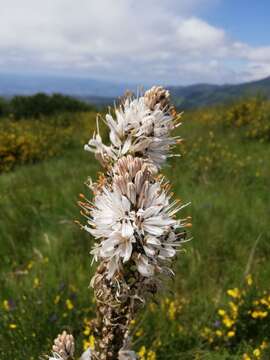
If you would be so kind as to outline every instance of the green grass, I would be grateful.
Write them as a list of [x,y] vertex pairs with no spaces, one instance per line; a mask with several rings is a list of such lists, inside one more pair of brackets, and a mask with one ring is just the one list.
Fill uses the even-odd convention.
[[[270,266],[268,259],[270,255],[270,234],[268,217],[270,212],[269,182],[270,176],[269,160],[270,152],[269,144],[242,140],[236,130],[225,130],[221,126],[198,122],[187,114],[185,123],[180,130],[186,140],[183,158],[175,158],[164,171],[171,181],[176,195],[186,202],[191,201],[191,205],[183,212],[193,217],[192,241],[185,245],[186,253],[180,253],[175,266],[176,277],[160,297],[184,301],[183,309],[173,321],[168,321],[167,310],[145,313],[142,327],[145,335],[136,337],[135,349],[145,345],[147,349],[156,347],[157,359],[209,359],[213,360],[242,359],[242,354],[250,345],[242,342],[233,350],[222,348],[212,350],[199,335],[203,328],[212,325],[216,309],[226,301],[226,289],[241,286],[252,249],[259,238],[249,269],[260,288],[269,288]],[[34,165],[26,165],[0,177],[0,258],[1,264],[0,291],[0,360],[24,360],[37,359],[41,353],[48,352],[53,338],[64,328],[70,328],[76,337],[78,353],[82,350],[83,332],[83,319],[94,317],[94,307],[91,290],[87,287],[94,269],[90,267],[91,259],[89,255],[92,240],[75,225],[73,219],[81,219],[76,204],[79,192],[87,192],[83,183],[88,176],[95,177],[99,167],[96,161],[78,146],[65,152],[63,156]],[[69,310],[65,301],[71,299],[74,308]],[[9,300],[9,310],[5,309],[4,300]],[[157,338],[161,341],[159,347],[154,343]],[[210,166],[206,158],[212,159]],[[220,144],[221,148],[217,149],[215,144]]]

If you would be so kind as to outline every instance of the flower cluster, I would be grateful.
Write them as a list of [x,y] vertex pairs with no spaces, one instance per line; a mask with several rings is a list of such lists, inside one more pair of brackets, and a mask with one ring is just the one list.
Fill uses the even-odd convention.
[[106,167],[116,161],[123,156],[128,154],[141,157],[152,163],[159,168],[166,160],[168,156],[171,156],[170,151],[171,147],[180,140],[178,136],[171,136],[171,131],[179,125],[178,119],[169,105],[169,92],[160,87],[153,87],[143,96],[134,99],[129,95],[121,106],[115,109],[115,119],[111,114],[107,114],[104,120],[109,129],[109,136],[111,144],[109,146],[104,144],[101,137],[98,124],[98,117],[97,120],[97,131],[94,135],[85,146],[85,150],[93,152],[102,165]]
[[145,277],[150,277],[157,273],[171,271],[162,265],[175,256],[177,248],[185,233],[182,229],[188,225],[188,219],[176,220],[174,215],[186,205],[181,205],[179,200],[170,201],[172,195],[168,192],[170,187],[163,177],[155,177],[146,163],[142,159],[129,156],[120,158],[111,171],[111,183],[106,183],[96,195],[94,203],[86,202],[80,202],[89,223],[83,227],[100,242],[96,243],[92,253],[96,260],[106,260],[108,278],[112,278],[116,272],[123,271],[123,265],[131,260],[136,266],[139,273]]

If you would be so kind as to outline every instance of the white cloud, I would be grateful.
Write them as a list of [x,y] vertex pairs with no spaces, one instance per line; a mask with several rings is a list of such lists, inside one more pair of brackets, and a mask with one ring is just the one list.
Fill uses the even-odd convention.
[[198,10],[218,0],[111,0],[8,0],[0,0],[1,9],[0,18],[0,62],[2,70],[37,71],[84,74],[90,77],[111,78],[119,81],[185,83],[202,81],[215,82],[232,82],[253,79],[261,75],[265,76],[269,74],[270,47],[255,48],[232,39],[228,38],[224,30],[211,25],[200,18]]
[[215,49],[218,45],[218,47],[224,43],[225,39],[225,34],[223,30],[216,28],[201,20],[197,18],[192,17],[180,21],[177,30],[177,40],[179,40],[179,44],[183,49],[188,50],[197,50],[201,52],[206,52]]

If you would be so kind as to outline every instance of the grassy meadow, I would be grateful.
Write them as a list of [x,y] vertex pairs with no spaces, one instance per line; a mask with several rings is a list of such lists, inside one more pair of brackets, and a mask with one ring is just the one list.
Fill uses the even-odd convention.
[[[170,282],[159,297],[144,309],[134,327],[134,348],[138,353],[141,360],[197,359],[232,360],[270,359],[270,262],[270,233],[269,224],[270,202],[269,130],[270,126],[269,103],[258,104],[254,99],[233,105],[229,108],[219,107],[189,112],[183,115],[183,124],[178,130],[184,139],[178,150],[183,156],[173,158],[164,171],[172,183],[176,196],[192,204],[182,211],[192,217],[192,240],[184,246],[175,263],[176,280]],[[0,360],[37,360],[40,355],[49,351],[53,339],[62,329],[70,329],[75,336],[78,355],[86,347],[94,343],[88,321],[96,315],[92,291],[88,286],[95,267],[90,266],[91,259],[89,253],[93,240],[74,223],[74,219],[80,219],[79,209],[76,204],[79,193],[87,193],[84,183],[88,176],[95,178],[100,168],[91,154],[83,151],[82,144],[91,136],[95,123],[95,114],[91,112],[75,114],[66,121],[47,120],[47,126],[53,123],[56,130],[46,133],[46,138],[34,144],[42,144],[43,157],[16,162],[16,151],[11,154],[15,158],[13,166],[1,169],[0,182],[0,253],[1,272],[0,277]],[[11,125],[25,127],[31,120],[21,120]],[[8,121],[0,120],[0,127],[8,132]],[[24,138],[29,139],[31,128],[24,133]],[[19,137],[15,134],[10,143],[14,144]],[[57,146],[57,152],[47,154]],[[6,155],[10,145],[6,143]],[[49,146],[44,148],[45,140]]]

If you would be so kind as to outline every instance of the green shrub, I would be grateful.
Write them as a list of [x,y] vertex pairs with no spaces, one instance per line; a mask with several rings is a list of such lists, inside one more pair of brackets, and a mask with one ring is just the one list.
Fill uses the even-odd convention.
[[15,166],[47,159],[59,154],[65,149],[73,145],[80,145],[88,140],[92,133],[95,125],[95,113],[80,113],[75,116],[70,114],[57,115],[46,120],[40,119],[27,119],[23,121],[14,121],[6,119],[0,123],[0,173],[12,170]]

